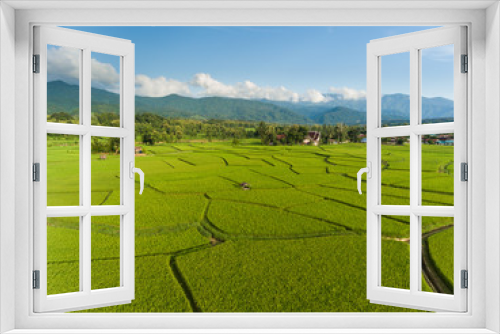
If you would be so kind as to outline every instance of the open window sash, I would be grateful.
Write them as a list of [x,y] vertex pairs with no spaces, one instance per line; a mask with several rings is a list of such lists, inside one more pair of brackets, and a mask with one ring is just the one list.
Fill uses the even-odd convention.
[[[467,289],[463,288],[461,282],[462,271],[467,269],[467,182],[461,181],[461,163],[467,163],[466,111],[467,107],[467,75],[462,63],[463,55],[467,55],[466,34],[466,27],[455,26],[434,29],[375,40],[371,41],[367,46],[367,160],[369,168],[367,182],[367,297],[372,303],[434,311],[448,311],[463,312],[467,311]],[[447,45],[453,45],[453,70],[454,122],[426,124],[421,119],[422,50]],[[454,222],[453,253],[453,288],[450,294],[423,291],[422,284],[422,217],[453,217]],[[422,205],[422,176],[422,136],[434,134],[449,134],[454,133],[454,181],[454,206],[436,206]],[[395,126],[382,126],[382,91],[381,86],[382,56],[409,52],[410,83],[410,108],[409,125]],[[409,289],[386,287],[382,285],[382,217],[388,215],[409,217],[410,225],[409,242],[410,248]],[[382,205],[382,138],[397,138],[402,136],[409,138],[410,150],[410,175],[409,205]]]
[[[37,26],[34,30],[34,62],[33,66],[34,116],[34,162],[39,164],[39,181],[33,183],[34,199],[34,279],[34,312],[60,312],[93,308],[128,303],[134,298],[134,172],[134,97],[135,93],[134,44],[126,40],[55,27]],[[47,285],[47,220],[52,217],[71,217],[79,222],[78,232],[79,242],[78,268],[74,269],[79,279],[79,288],[76,292],[53,294],[48,294]],[[77,54],[76,74],[79,90],[79,124],[55,123],[47,123],[48,48],[72,48]],[[69,206],[47,206],[47,134],[58,134],[79,136],[79,172],[75,172],[79,178],[79,205]],[[92,52],[115,56],[120,62],[120,125],[116,127],[94,126],[91,122],[91,112]],[[119,205],[91,205],[91,136],[119,138],[120,146],[120,194]],[[115,216],[119,221],[119,265],[120,279],[115,288],[92,289],[92,269],[91,218],[97,216]]]

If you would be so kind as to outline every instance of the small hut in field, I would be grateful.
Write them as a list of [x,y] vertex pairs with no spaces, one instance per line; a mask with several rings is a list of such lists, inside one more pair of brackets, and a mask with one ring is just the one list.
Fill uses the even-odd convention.
[[144,156],[145,154],[143,148],[140,146],[136,146],[135,149],[135,156]]

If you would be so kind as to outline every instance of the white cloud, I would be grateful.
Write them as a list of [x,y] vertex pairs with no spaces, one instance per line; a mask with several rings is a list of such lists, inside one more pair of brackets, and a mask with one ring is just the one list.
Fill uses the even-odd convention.
[[308,89],[306,93],[301,99],[303,101],[307,101],[315,103],[327,102],[330,100],[320,92],[314,89]]
[[78,84],[80,75],[79,70],[79,60],[80,50],[74,48],[62,47],[52,47],[47,49],[47,65],[48,81],[61,80],[71,84]]
[[329,92],[334,94],[338,94],[342,95],[344,99],[358,99],[365,98],[366,96],[366,91],[362,90],[358,90],[346,87],[339,88],[333,87],[329,87]]
[[[47,65],[48,81],[61,80],[70,84],[79,84],[80,74],[80,50],[75,48],[65,47],[52,47],[47,49]],[[119,91],[120,78],[119,74],[115,68],[110,64],[101,62],[96,59],[91,59],[91,71],[92,87],[104,89],[115,92]]]
[[237,93],[236,89],[232,86],[226,85],[212,78],[209,74],[203,73],[199,73],[195,75],[190,83],[191,85],[196,87],[200,87],[204,89],[204,94],[212,96],[236,97]]
[[[303,94],[290,90],[283,86],[273,87],[262,87],[248,80],[231,85],[225,84],[215,79],[209,73],[197,73],[190,82],[184,82],[162,76],[154,78],[139,73],[135,78],[136,94],[140,96],[155,97],[161,97],[173,94],[188,96],[213,96],[248,99],[264,99],[276,101],[283,101],[296,102],[303,101],[315,103],[329,102],[331,98],[314,89],[309,89]],[[61,80],[71,84],[79,84],[79,74],[80,53],[78,49],[62,47],[48,48],[48,81]],[[96,59],[92,59],[92,86],[114,92],[119,92],[120,75],[111,64],[101,62]],[[365,92],[345,87],[341,88],[330,87],[330,92],[340,94],[346,99],[357,99],[365,97]],[[192,92],[191,88],[196,88],[197,95]]]
[[178,81],[173,79],[167,79],[162,76],[155,78],[151,78],[145,75],[140,74],[136,76],[135,82],[136,88],[136,95],[151,97],[161,97],[172,94],[176,94],[188,96],[191,95],[190,89],[187,83]]
[[246,81],[230,85],[225,84],[211,77],[211,75],[206,73],[197,73],[190,83],[193,86],[202,88],[201,94],[205,96],[216,96],[249,99],[265,99],[277,101],[288,101],[292,102],[307,101],[316,103],[329,101],[326,97],[317,90],[311,89],[302,95],[283,86],[275,87],[261,87],[250,81]]
[[112,65],[108,63],[102,63],[95,59],[91,59],[91,72],[92,86],[96,88],[104,89],[109,90],[115,92],[119,92],[120,84],[120,75]]

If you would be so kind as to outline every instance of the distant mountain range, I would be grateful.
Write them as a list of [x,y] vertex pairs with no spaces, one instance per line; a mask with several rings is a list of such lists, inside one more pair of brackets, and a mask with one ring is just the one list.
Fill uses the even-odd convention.
[[350,108],[338,106],[331,109],[311,115],[311,119],[316,123],[321,124],[331,124],[344,123],[350,125],[361,125],[366,124],[366,112],[360,112]]
[[[172,118],[209,119],[259,121],[288,124],[331,124],[344,123],[349,125],[366,124],[366,99],[350,100],[343,99],[341,95],[335,94],[330,95],[331,101],[323,103],[299,102],[288,102],[264,100],[252,100],[216,97],[192,98],[173,94],[163,97],[146,97],[136,96],[136,113],[149,112]],[[60,81],[52,81],[47,84],[48,110],[49,114],[62,111],[74,114],[78,114],[79,96],[79,87]],[[382,110],[383,122],[392,123],[408,122],[409,96],[402,94],[392,94],[382,96]],[[422,109],[424,122],[431,122],[435,119],[448,119],[453,116],[453,101],[443,98],[424,98],[422,100]],[[92,88],[92,112],[119,112],[119,95],[105,90]]]
[[[326,94],[326,96],[331,98],[331,101],[323,103],[278,101],[262,100],[261,101],[277,105],[294,111],[309,118],[315,119],[321,114],[326,112],[331,113],[335,107],[344,107],[356,111],[366,113],[366,98],[353,100],[349,99],[344,99],[342,95],[338,94]],[[409,121],[409,105],[410,107],[409,95],[403,94],[389,94],[383,96],[381,101],[383,121],[391,121],[396,120]],[[453,118],[454,101],[440,97],[430,98],[422,97],[422,112],[424,120],[441,119]]]

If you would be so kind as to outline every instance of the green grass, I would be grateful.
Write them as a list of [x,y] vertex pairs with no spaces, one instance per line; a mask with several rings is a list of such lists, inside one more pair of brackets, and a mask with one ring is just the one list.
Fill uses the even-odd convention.
[[[170,260],[170,256],[161,255],[148,257],[140,257],[136,258],[136,278],[135,282],[136,294],[135,299],[129,304],[93,309],[84,312],[192,312],[189,302],[184,294],[182,289],[177,283],[173,273],[169,266]],[[168,289],[168,298],[165,297],[165,289]],[[108,265],[112,264],[108,260]]]
[[[366,246],[364,237],[354,235],[277,241],[247,241],[227,242],[217,247],[179,257],[179,267],[184,273],[197,303],[204,312],[368,312],[411,311],[403,309],[372,304],[366,299]],[[388,247],[400,245],[395,242],[390,242]],[[338,270],[341,268],[356,268],[356,270]],[[399,251],[396,246],[393,251]]]
[[[107,192],[105,193],[114,192],[119,194],[120,190],[120,154],[108,154],[105,159],[101,159],[101,154],[93,154],[91,162],[91,176],[92,201],[93,205],[104,204],[98,196],[97,198],[96,192]],[[120,205],[120,198],[117,196],[111,198],[106,201],[105,205]]]
[[[410,248],[408,244],[402,242],[390,240],[385,240],[382,242],[381,257],[382,274],[381,277],[381,286],[386,287],[410,290]],[[383,220],[382,225],[386,222]]]
[[209,200],[201,194],[163,194],[151,189],[146,189],[143,195],[137,195],[135,207],[136,211],[136,229],[153,228],[163,226],[167,226],[174,227],[181,224],[190,224],[202,222],[204,210]]
[[219,176],[234,183],[236,189],[241,190],[241,187],[236,186],[244,182],[250,184],[251,189],[265,189],[267,190],[271,188],[289,188],[292,186],[281,181],[271,177],[263,175],[259,172],[260,168],[251,169],[245,168],[227,168],[222,172],[221,172]]
[[202,175],[188,183],[186,180],[162,180],[158,179],[146,182],[147,184],[163,193],[188,193],[203,194],[210,191],[216,191],[233,190],[238,186],[235,182],[216,176],[211,176],[205,177]]
[[454,269],[453,247],[454,229],[451,228],[431,236],[428,239],[429,254],[432,262],[433,262],[438,270],[438,273],[448,286],[453,290],[454,279],[453,275]]
[[[228,142],[198,143],[179,143],[144,147],[148,155],[136,157],[136,165],[146,174],[146,188],[143,195],[136,194],[135,246],[136,252],[136,298],[131,304],[108,307],[89,311],[102,312],[309,312],[350,312],[409,311],[404,309],[371,304],[366,299],[366,196],[357,194],[355,177],[358,170],[365,166],[365,144],[346,144],[317,147],[301,146],[262,146],[257,142],[243,141],[241,145],[233,146]],[[48,219],[48,290],[50,294],[79,291],[79,217],[62,217]],[[48,205],[79,205],[78,147],[74,138],[52,136],[48,143],[49,178]],[[111,217],[92,217],[92,288],[97,289],[119,285],[119,216]],[[408,265],[409,247],[405,241],[409,236],[409,217],[382,217],[383,280],[383,285],[407,288],[409,283]],[[452,168],[440,168],[453,160],[453,151],[448,147],[425,147],[423,170],[424,190],[422,196],[425,205],[453,205]],[[383,204],[409,204],[408,162],[409,146],[383,146],[382,155],[389,166],[383,170]],[[101,154],[92,154],[92,205],[114,205],[120,202],[119,155],[113,153],[100,160]],[[440,254],[449,251],[452,229],[448,229],[428,237],[430,255],[442,279],[452,284],[452,259]],[[430,217],[422,221],[423,234],[453,223],[447,217]],[[245,182],[251,185],[249,190],[243,190],[240,184]],[[423,279],[423,290],[433,291]]]
[[[49,218],[47,222],[47,275],[48,279],[47,294],[55,294],[79,291],[79,217],[69,217],[67,218]],[[60,220],[59,225],[56,220]]]
[[208,214],[208,218],[212,224],[227,234],[239,237],[299,237],[303,235],[318,234],[326,233],[334,231],[343,231],[343,228],[323,221],[320,221],[285,211],[280,211],[269,207],[258,205],[228,201],[223,201],[215,200],[210,207]]
[[216,200],[221,199],[238,202],[259,204],[281,208],[288,208],[306,203],[322,201],[322,198],[314,195],[305,193],[296,189],[289,188],[283,189],[254,189],[253,184],[252,185],[251,190],[243,191],[240,189],[224,192],[218,192],[208,193],[209,197]]
[[49,135],[47,141],[47,206],[76,206],[80,204],[79,193],[79,136],[61,135]]

